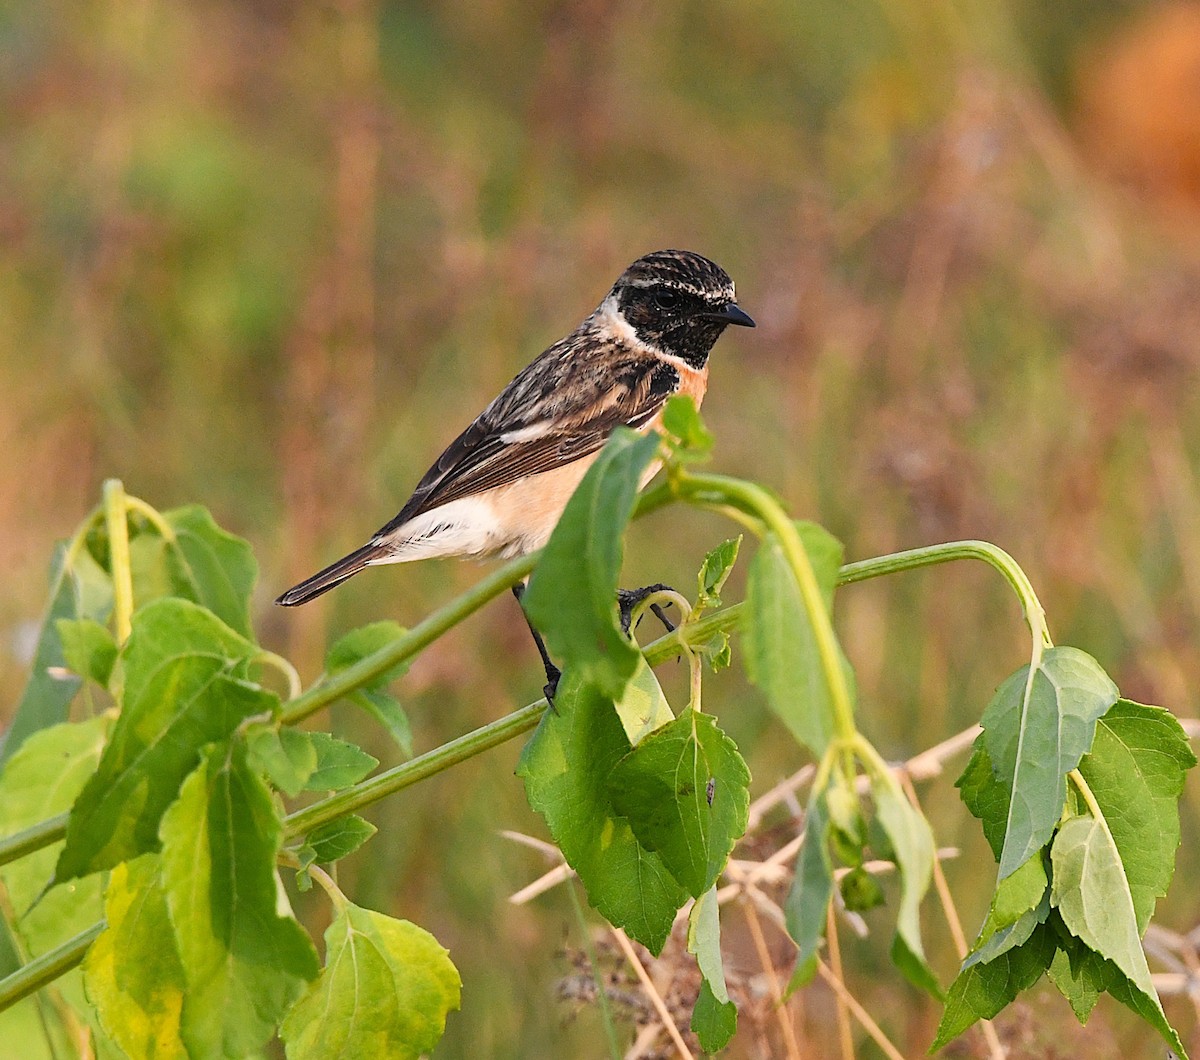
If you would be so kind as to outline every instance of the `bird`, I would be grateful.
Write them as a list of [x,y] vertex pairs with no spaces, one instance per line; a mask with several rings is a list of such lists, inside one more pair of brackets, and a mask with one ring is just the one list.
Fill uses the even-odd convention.
[[[734,283],[726,271],[705,256],[685,250],[661,250],[641,256],[624,270],[596,309],[575,330],[546,349],[518,373],[432,464],[398,513],[361,546],[280,595],[275,603],[289,607],[307,603],[368,567],[442,557],[514,558],[543,547],[573,492],[613,431],[622,425],[644,433],[659,426],[668,397],[688,394],[699,408],[707,389],[709,352],[728,325],[755,327],[755,322],[737,303]],[[552,700],[558,676],[537,630],[529,624],[547,672],[547,698]],[[659,470],[656,462],[643,475],[642,486]],[[623,623],[631,598],[622,598]],[[512,589],[520,602],[523,582]]]

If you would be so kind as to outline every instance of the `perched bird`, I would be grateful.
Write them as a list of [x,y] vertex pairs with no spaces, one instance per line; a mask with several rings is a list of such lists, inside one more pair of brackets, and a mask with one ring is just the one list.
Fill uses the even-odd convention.
[[[753,327],[755,322],[737,305],[733,281],[723,269],[699,253],[664,249],[639,258],[623,272],[598,308],[569,335],[552,345],[521,371],[437,459],[398,514],[361,547],[282,594],[275,602],[291,607],[315,598],[368,566],[450,556],[519,556],[544,546],[571,495],[612,432],[622,425],[644,432],[657,427],[667,398],[686,393],[699,405],[706,391],[709,352],[728,324]],[[546,666],[551,695],[557,675],[538,634],[532,630]]]

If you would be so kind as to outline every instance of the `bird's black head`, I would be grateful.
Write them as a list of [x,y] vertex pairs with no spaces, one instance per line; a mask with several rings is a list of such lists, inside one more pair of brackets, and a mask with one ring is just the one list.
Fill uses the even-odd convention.
[[721,267],[699,254],[678,250],[662,250],[644,256],[629,266],[616,282],[605,304],[619,315],[641,342],[682,359],[698,369],[706,363],[710,350],[725,328],[731,324],[752,327],[755,322],[736,304],[734,282]]

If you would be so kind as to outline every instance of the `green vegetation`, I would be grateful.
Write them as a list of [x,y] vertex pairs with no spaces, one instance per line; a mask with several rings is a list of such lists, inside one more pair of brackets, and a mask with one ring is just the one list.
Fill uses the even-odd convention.
[[[538,351],[577,323],[626,263],[655,246],[689,246],[723,263],[759,327],[718,347],[703,414],[721,444],[709,470],[775,490],[788,514],[825,526],[845,550],[833,561],[800,529],[820,586],[823,563],[848,561],[833,621],[854,676],[855,723],[887,762],[912,764],[914,788],[944,858],[937,863],[968,932],[988,919],[996,883],[992,848],[953,785],[974,753],[966,729],[1031,651],[1009,585],[978,562],[853,582],[856,562],[938,542],[986,537],[1021,562],[1047,611],[1053,640],[1099,659],[1127,700],[1166,705],[1194,739],[1200,671],[1200,389],[1194,221],[1119,189],[1086,151],[1080,80],[1104,70],[1103,33],[1129,34],[1151,4],[1011,2],[933,6],[917,0],[659,4],[341,3],[328,7],[219,0],[190,4],[9,3],[0,19],[4,255],[0,256],[0,534],[7,562],[0,601],[0,713],[17,746],[44,725],[104,716],[114,649],[103,527],[73,558],[73,580],[45,580],[53,540],[69,539],[111,477],[156,505],[181,539],[192,501],[252,547],[261,572],[238,617],[218,596],[201,602],[233,631],[292,663],[299,677],[250,666],[296,724],[245,723],[250,764],[287,798],[301,865],[379,831],[337,865],[337,885],[361,907],[422,926],[450,951],[464,983],[463,1008],[449,1017],[438,1057],[594,1057],[606,1034],[591,967],[613,976],[613,1016],[655,1018],[613,937],[576,913],[579,886],[525,889],[557,862],[498,833],[550,834],[514,775],[543,680],[501,573],[446,561],[372,571],[296,614],[270,605],[279,591],[353,546],[395,512],[434,454]],[[791,838],[812,789],[792,718],[764,707],[787,700],[790,667],[762,674],[747,627],[724,643],[755,582],[760,603],[781,549],[746,532],[740,557],[692,633],[734,664],[704,675],[703,704],[751,767],[749,834],[721,882],[787,906],[788,885],[765,860]],[[1103,979],[1063,957],[1062,935],[1034,934],[1007,966],[1052,971],[996,1018],[996,1034],[1014,1049],[1121,1060],[1162,1049],[1156,1030],[1102,996],[1083,1030],[1064,1022],[1058,987],[1071,982],[1081,1009]],[[841,976],[903,1056],[918,1056],[935,1037],[943,1006],[896,975],[889,961],[901,896],[897,881],[872,864],[833,881],[869,910],[837,913]],[[767,967],[786,989],[795,953],[765,907],[746,900],[720,910],[727,990],[740,1009],[732,1056],[756,1034],[787,1055]],[[1156,907],[1146,946],[1167,1017],[1196,1053],[1188,981],[1200,864],[1195,770],[1180,802],[1179,879]],[[620,583],[692,586],[704,555],[737,532],[722,514],[672,504],[630,525]],[[342,636],[381,619],[402,626],[408,672],[388,686],[355,685],[365,641],[325,667]],[[838,1052],[837,992],[821,970],[789,1006],[803,1053]],[[30,786],[25,849],[65,834],[66,812],[91,770],[82,760],[51,789]],[[56,1002],[45,992],[0,1014],[0,1034],[39,1059]],[[945,988],[962,966],[954,931],[930,896],[921,907],[925,961]],[[695,963],[672,939],[655,968],[684,1031],[696,991]],[[182,593],[143,514],[131,518],[131,568],[166,572],[152,593]],[[61,655],[33,654],[48,599],[61,617],[93,617],[61,634],[71,664],[93,668],[79,685]],[[680,711],[691,698],[689,667],[669,664],[671,639],[646,647],[666,697]],[[318,953],[333,908],[319,885],[289,897]],[[357,790],[322,798],[297,787],[314,754],[330,766],[313,783],[352,787],[371,758],[382,764]],[[1156,119],[1170,110],[1154,79],[1140,79],[1120,99]],[[96,875],[74,881],[79,934],[102,916]],[[45,850],[29,863],[26,904],[54,872]],[[858,1060],[883,1055],[850,1012]],[[381,694],[401,702],[416,757],[407,761],[402,724]],[[58,887],[35,908],[66,924]],[[1138,923],[1151,889],[1130,879]],[[946,1050],[986,1048],[976,1029]],[[1018,907],[1035,886],[1006,876]],[[1076,768],[1105,808],[1086,756]],[[803,602],[792,592],[770,605],[793,613]],[[30,955],[0,951],[6,973]],[[43,711],[16,710],[27,690]]]
[[[377,833],[356,811],[532,727],[516,772],[595,911],[658,957],[689,901],[687,943],[700,977],[688,1025],[704,1052],[722,1051],[735,1036],[739,1014],[725,976],[717,886],[748,829],[751,770],[702,700],[705,667],[720,671],[741,650],[770,707],[817,762],[791,891],[782,910],[797,952],[789,993],[813,980],[835,893],[856,913],[885,903],[866,862],[891,861],[900,879],[891,960],[916,987],[942,997],[924,950],[920,913],[937,858],[932,828],[896,773],[856,726],[854,678],[831,625],[836,584],[966,557],[985,558],[1017,588],[1032,635],[1031,661],[996,692],[960,787],[1000,863],[990,913],[948,994],[935,1048],[1004,1008],[1048,971],[1082,1021],[1106,991],[1153,1025],[1181,1057],[1186,1050],[1164,1014],[1140,941],[1173,874],[1184,774],[1196,761],[1170,712],[1129,702],[1088,654],[1050,644],[1041,607],[1023,573],[1003,552],[982,542],[949,544],[839,567],[840,545],[816,525],[794,523],[767,491],[752,483],[694,470],[713,445],[688,398],[672,398],[665,422],[675,438],[617,431],[583,480],[534,568],[525,603],[565,670],[552,706],[542,701],[422,757],[429,768],[398,783],[421,759],[365,780],[378,761],[349,742],[295,725],[338,697],[356,701],[402,745],[410,738],[403,710],[388,690],[415,652],[532,566],[517,560],[423,625],[437,631],[424,639],[385,621],[353,631],[332,646],[323,675],[304,692],[289,661],[261,648],[243,623],[256,572],[249,548],[194,507],[160,515],[110,480],[102,503],[64,550],[60,578],[76,587],[76,564],[99,590],[100,606],[53,609],[41,631],[40,655],[61,657],[76,689],[86,682],[113,705],[85,720],[57,722],[62,698],[33,679],[19,719],[32,735],[10,744],[0,789],[4,834],[0,855],[14,941],[31,959],[0,984],[0,1008],[48,984],[59,1001],[45,1040],[89,1033],[101,1051],[128,1055],[249,1056],[278,1034],[295,1059],[341,1053],[415,1058],[437,1045],[463,984],[446,951],[425,928],[352,903],[329,872]],[[647,510],[673,499],[731,514],[759,539],[742,607],[721,601],[740,543],[725,540],[702,560],[695,608],[671,589],[660,594],[684,610],[665,650],[688,660],[688,705],[674,711],[638,646],[620,632],[615,598],[625,535],[646,465],[663,457],[667,480],[642,501]],[[322,966],[313,941],[281,897],[281,867],[301,894],[318,882],[333,906]],[[617,1056],[620,1032],[605,1009],[609,1044]],[[287,700],[270,688],[272,676],[287,682]]]

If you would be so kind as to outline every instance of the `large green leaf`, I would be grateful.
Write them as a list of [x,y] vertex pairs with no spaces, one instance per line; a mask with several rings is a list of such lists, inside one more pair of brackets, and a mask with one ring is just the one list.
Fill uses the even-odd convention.
[[145,855],[114,867],[105,892],[106,928],[89,949],[83,967],[87,992],[109,1037],[121,1047],[127,1057],[154,1060],[186,1057],[180,1024],[186,985],[168,914],[167,902],[159,878],[160,862],[156,855]]
[[675,914],[687,898],[687,892],[668,870],[660,856],[639,843],[628,822],[613,806],[608,778],[613,766],[630,751],[630,742],[610,700],[595,687],[568,670],[561,681],[554,710],[547,711],[522,754],[517,773],[524,779],[528,801],[545,818],[553,838],[585,886],[590,902],[612,923],[623,928],[657,954],[668,936]]
[[332,1057],[412,1060],[432,1050],[442,1036],[449,1011],[459,1008],[461,980],[445,949],[427,932],[413,924],[349,904],[343,908],[325,933],[326,957],[324,969],[287,1016],[281,1031],[289,1060],[327,1060]]
[[[769,707],[786,725],[795,738],[819,757],[825,751],[833,732],[833,708],[812,625],[797,582],[778,537],[767,532],[750,566],[747,585],[746,615],[743,626],[743,642],[747,672],[752,681],[763,690]],[[842,545],[820,527],[811,523],[797,523],[797,528],[822,592],[826,611],[830,611],[842,555]],[[842,659],[843,666],[849,678],[849,668]]]
[[277,912],[279,896],[275,865],[283,830],[269,788],[248,765],[240,742],[210,746],[161,820],[162,880],[187,987],[181,1017],[182,1036],[191,1055],[241,1057],[251,1054],[270,1038],[283,1014],[319,969],[312,941],[293,917]]
[[643,475],[661,444],[657,434],[639,435],[623,428],[614,433],[573,494],[545,548],[522,601],[531,622],[541,631],[548,648],[564,671],[573,670],[613,699],[618,698],[634,673],[640,654],[618,626],[615,596],[623,551],[623,537]]
[[998,780],[1013,792],[1007,811],[1004,845],[1000,857],[999,877],[1005,878],[1048,842],[1062,813],[1066,792],[1066,775],[1092,746],[1097,721],[1116,701],[1119,691],[1095,660],[1075,647],[1046,648],[1032,673],[1026,665],[1003,684],[983,714],[983,742]]
[[1079,769],[1101,808],[1121,859],[1133,903],[1139,935],[1143,934],[1152,915],[1157,898],[1165,894],[1172,877],[1180,835],[1178,804],[1188,769],[1197,763],[1187,737],[1175,716],[1164,709],[1120,700],[1100,719],[1091,752],[1080,761]]
[[717,726],[715,718],[688,708],[675,720],[649,734],[613,767],[607,782],[614,810],[626,818],[641,845],[659,854],[668,870],[696,899],[710,889],[721,872],[735,843],[745,832],[749,801],[749,772],[734,743]]
[[1071,816],[1058,831],[1051,849],[1053,872],[1051,899],[1068,930],[1091,949],[1114,963],[1137,990],[1158,1005],[1157,996],[1141,944],[1130,885],[1106,819],[1088,816]]
[[135,614],[132,632],[123,654],[124,705],[98,767],[73,808],[68,825],[66,842],[54,875],[58,881],[110,867],[123,860],[157,849],[159,820],[177,794],[184,777],[196,766],[203,745],[225,738],[245,718],[278,710],[278,696],[238,678],[245,662],[257,649],[204,608],[184,600],[166,599],[152,603]]

